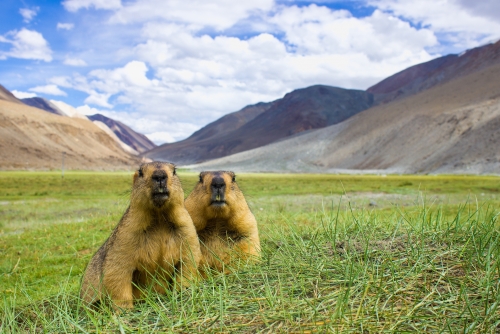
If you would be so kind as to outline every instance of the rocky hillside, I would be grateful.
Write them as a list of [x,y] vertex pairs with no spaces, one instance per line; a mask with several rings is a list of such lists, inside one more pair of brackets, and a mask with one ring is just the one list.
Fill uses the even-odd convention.
[[428,62],[416,65],[404,70],[389,77],[366,90],[376,96],[376,104],[381,103],[387,103],[396,99],[412,95],[435,86],[439,84],[451,81],[461,76],[467,75],[496,64],[500,64],[500,40],[495,43],[486,45],[469,50],[459,55],[449,55],[432,60]]
[[43,98],[39,97],[34,97],[30,98],[26,98],[20,100],[27,105],[47,111],[51,113],[56,114],[62,116],[67,116],[66,114],[62,112],[62,111],[49,101]]
[[107,134],[93,123],[87,119],[63,117],[19,103],[0,100],[0,169],[60,169],[63,152],[65,152],[65,166],[69,169],[98,170],[121,170],[134,168],[139,163],[139,159],[123,151],[121,147]]
[[106,125],[119,139],[123,143],[132,148],[137,152],[144,152],[152,149],[157,146],[144,135],[136,132],[126,125],[118,121],[112,119],[100,114],[95,114],[87,117],[94,122],[100,122]]
[[15,103],[22,104],[22,102],[18,99],[8,90],[4,87],[5,86],[0,85],[0,100],[9,101]]
[[21,100],[24,104],[44,110],[57,115],[75,118],[89,119],[108,134],[127,152],[135,155],[152,149],[157,146],[145,136],[136,132],[126,125],[120,122],[99,114],[93,115],[88,117],[79,113],[75,108],[65,103],[58,101],[51,101],[38,97],[22,99]]
[[378,172],[413,173],[500,173],[500,103],[500,64],[494,64],[486,67],[478,66],[477,70],[424,90],[417,94],[398,99],[390,103],[382,104],[359,113],[344,122],[263,147],[193,166],[197,170],[228,169],[238,171],[309,172],[365,171]]
[[[169,144],[164,144],[144,154],[145,157],[155,160],[160,160],[186,164],[200,161],[209,160],[212,155],[211,148],[218,145],[224,140],[223,138],[236,131],[262,113],[270,108],[271,103],[259,103],[259,104],[248,106],[239,111],[228,114],[202,128],[186,139],[181,141]],[[217,155],[219,157],[224,155]]]
[[500,119],[500,41],[456,55],[450,55],[417,65],[395,74],[364,91],[318,85],[296,90],[273,102],[256,104],[225,116],[201,129],[185,140],[156,147],[146,138],[120,123],[99,115],[93,115],[93,124],[69,105],[56,101],[36,100],[31,103],[38,108],[59,110],[62,117],[26,106],[0,85],[0,145],[2,157],[0,168],[25,168],[31,163],[38,168],[57,168],[60,152],[65,151],[78,168],[124,166],[131,158],[127,152],[153,159],[171,161],[181,165],[197,164],[194,169],[229,169],[251,171],[331,172],[344,170],[414,173],[445,172],[500,173],[499,133]]
[[[215,122],[202,129],[186,140],[176,143],[162,145],[151,151],[145,153],[144,156],[153,159],[170,161],[179,164],[188,164],[217,158],[263,146],[301,133],[339,123],[363,110],[369,108],[373,103],[373,94],[358,90],[351,90],[321,85],[316,85],[288,93],[283,98],[270,103],[251,106],[232,114],[227,118]],[[228,122],[235,117],[239,122]]]

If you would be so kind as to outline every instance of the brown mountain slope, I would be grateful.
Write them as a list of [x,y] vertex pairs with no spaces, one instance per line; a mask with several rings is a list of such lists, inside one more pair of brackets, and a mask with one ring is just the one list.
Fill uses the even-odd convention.
[[87,117],[93,121],[99,121],[103,123],[110,128],[121,141],[134,149],[138,152],[144,152],[152,149],[157,146],[144,135],[136,132],[132,129],[126,125],[118,121],[112,119],[100,114],[96,114]]
[[139,161],[134,157],[124,152],[113,139],[89,120],[65,117],[61,117],[33,107],[6,101],[0,101],[0,169],[60,169],[62,152],[66,152],[65,157],[65,166],[69,169],[89,169],[96,170],[103,169],[108,170],[129,169],[136,166]]
[[0,100],[10,101],[11,102],[19,104],[23,104],[20,100],[15,97],[11,92],[4,87],[5,86],[0,85]]
[[254,118],[232,131],[209,136],[206,140],[199,140],[189,145],[182,142],[168,145],[163,145],[152,151],[146,153],[145,156],[154,159],[171,161],[180,164],[189,164],[201,161],[208,160],[248,150],[281,140],[305,131],[324,127],[341,122],[355,114],[370,107],[373,102],[372,94],[358,90],[351,90],[328,86],[316,85],[288,93],[283,98],[273,102]]
[[248,106],[237,112],[234,112],[226,115],[197,131],[184,142],[198,142],[203,140],[220,138],[240,128],[244,125],[251,121],[262,113],[268,110],[272,105],[272,103],[264,103],[262,102],[257,104]]
[[47,111],[51,113],[63,116],[67,116],[65,114],[49,101],[44,98],[38,97],[33,97],[31,98],[27,98],[21,99],[21,103],[22,102],[27,105],[40,109]]
[[195,169],[232,169],[238,171],[285,171],[330,172],[341,170],[363,170],[410,173],[426,173],[431,172],[500,173],[500,106],[500,64],[496,64],[414,95],[366,110],[341,123],[274,144],[194,166]]
[[410,96],[439,84],[453,80],[461,76],[467,75],[495,64],[500,64],[500,41],[472,49],[465,52],[459,55],[449,55],[435,59],[425,63],[418,64],[393,75],[370,87],[367,91],[376,95],[375,100],[375,104],[382,103],[386,103],[399,98]]
[[250,121],[265,111],[269,109],[272,103],[258,103],[258,104],[245,107],[239,111],[228,114],[202,128],[186,139],[181,141],[169,144],[164,144],[145,153],[144,156],[153,159],[160,160],[164,160],[177,163],[190,163],[207,160],[211,157],[210,148],[221,142],[223,137],[237,130]]
[[[118,121],[112,119],[100,114],[96,114],[91,116],[85,116],[92,121],[102,122],[104,127],[107,127],[109,131],[114,133],[113,137],[117,140],[124,150],[135,155],[136,155],[140,152],[145,152],[157,146],[146,137],[146,136],[136,132],[126,125]],[[58,115],[67,117],[71,117],[53,103],[43,98],[37,97],[21,99],[24,104]]]

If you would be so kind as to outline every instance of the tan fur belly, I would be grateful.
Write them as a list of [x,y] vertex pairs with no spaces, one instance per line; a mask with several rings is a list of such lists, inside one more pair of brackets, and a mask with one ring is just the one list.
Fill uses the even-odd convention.
[[164,233],[166,234],[155,235],[154,238],[149,237],[143,242],[141,247],[137,251],[137,271],[134,275],[133,282],[137,285],[141,287],[153,286],[154,290],[161,292],[171,283],[176,267],[180,260],[180,244],[177,237]]
[[231,253],[231,245],[229,241],[225,240],[218,236],[214,236],[207,238],[205,242],[201,244],[202,257],[201,266],[207,266],[221,271],[225,265],[229,264]]

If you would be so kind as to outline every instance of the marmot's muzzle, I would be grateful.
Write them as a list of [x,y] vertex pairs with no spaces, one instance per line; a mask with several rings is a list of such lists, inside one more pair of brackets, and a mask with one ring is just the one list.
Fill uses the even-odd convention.
[[215,177],[212,179],[211,186],[211,204],[220,205],[225,204],[225,189],[226,185],[224,179],[221,177]]
[[152,192],[154,204],[159,207],[163,205],[163,204],[167,199],[169,195],[169,190],[167,187],[167,180],[168,178],[166,172],[163,170],[155,170],[152,175],[151,180],[152,178]]

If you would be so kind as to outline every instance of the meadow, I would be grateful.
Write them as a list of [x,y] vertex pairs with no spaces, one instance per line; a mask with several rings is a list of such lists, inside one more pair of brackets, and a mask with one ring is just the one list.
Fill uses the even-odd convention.
[[[83,307],[77,297],[80,279],[87,262],[108,236],[128,206],[132,173],[67,172],[63,179],[58,172],[0,172],[0,333],[33,332],[139,332],[289,333],[354,332],[425,332],[500,333],[500,178],[492,176],[336,175],[269,174],[240,174],[237,179],[259,223],[263,252],[260,264],[248,265],[229,275],[214,275],[187,289],[162,295],[152,294],[130,311],[118,315],[104,307],[96,312]],[[197,181],[197,173],[179,171],[187,195]]]

